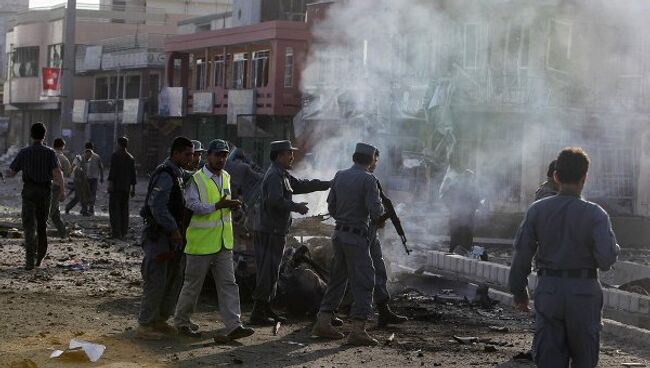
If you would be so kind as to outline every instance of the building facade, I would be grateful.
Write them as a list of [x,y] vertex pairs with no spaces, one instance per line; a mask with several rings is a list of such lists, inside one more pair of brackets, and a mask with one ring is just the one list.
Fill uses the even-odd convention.
[[[271,18],[284,18],[285,12],[272,13],[265,2],[252,2],[234,1],[233,12],[194,19],[179,23],[179,35],[168,39],[166,45],[167,61],[163,97],[175,96],[179,99],[175,103],[183,105],[176,114],[161,110],[160,120],[181,122],[185,134],[206,141],[215,137],[224,138],[243,148],[259,163],[268,162],[268,141],[291,138],[293,131],[293,118],[301,108],[300,71],[307,52],[309,29],[304,21],[267,20]],[[243,3],[257,7],[257,16],[242,11]],[[233,19],[241,13],[247,24],[229,27],[243,21]],[[269,10],[268,18],[260,16]],[[257,22],[258,18],[266,21]]]

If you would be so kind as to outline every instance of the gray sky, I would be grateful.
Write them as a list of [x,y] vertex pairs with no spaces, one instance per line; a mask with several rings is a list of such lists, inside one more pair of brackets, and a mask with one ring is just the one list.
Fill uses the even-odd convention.
[[[32,7],[48,7],[68,2],[65,0],[29,0],[29,6]],[[82,4],[98,4],[100,0],[77,0],[77,3]]]

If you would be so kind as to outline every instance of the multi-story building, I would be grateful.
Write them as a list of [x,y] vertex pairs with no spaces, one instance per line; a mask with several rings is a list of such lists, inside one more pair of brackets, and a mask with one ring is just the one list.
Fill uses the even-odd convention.
[[[150,106],[146,100],[149,86],[156,88],[152,82],[154,77],[142,71],[159,69],[165,64],[162,49],[163,35],[175,34],[177,22],[195,15],[199,12],[229,9],[229,2],[222,0],[199,0],[184,2],[183,12],[177,14],[175,5],[170,11],[150,5],[154,3],[164,5],[162,1],[147,2],[144,6],[112,3],[96,6],[78,5],[76,11],[75,38],[76,50],[76,64],[72,99],[81,101],[92,100],[108,100],[103,107],[98,101],[86,104],[90,111],[90,116],[78,109],[84,105],[78,103],[75,118],[61,121],[61,99],[68,96],[47,95],[42,92],[42,67],[65,68],[63,64],[63,54],[65,7],[61,6],[47,9],[31,9],[16,13],[12,19],[7,37],[7,53],[10,59],[4,104],[10,119],[8,138],[14,144],[21,145],[28,141],[30,123],[41,120],[49,125],[62,127],[60,133],[70,142],[69,149],[80,150],[87,139],[93,139],[97,145],[110,152],[114,139],[113,130],[105,127],[109,122],[98,120],[96,113],[110,108],[106,104],[115,99],[116,80],[121,81],[119,99],[143,99],[138,125],[147,114],[142,113]],[[120,68],[120,78],[108,74],[115,74]],[[101,92],[103,81],[107,92]],[[115,63],[126,63],[123,67]],[[102,72],[106,75],[105,80],[101,76]],[[121,110],[122,102],[118,101]]]
[[4,104],[1,104],[4,98],[3,94],[4,90],[3,85],[6,78],[7,71],[6,58],[6,35],[11,17],[18,11],[27,9],[29,5],[29,0],[5,0],[0,6],[0,152],[5,152],[7,148],[7,142],[6,135],[9,125],[9,119],[4,116]]
[[[425,26],[393,25],[398,30],[413,28],[418,32],[394,33],[377,43],[377,35],[354,33],[373,28],[327,21],[320,22],[319,39],[310,45],[310,58],[303,78],[304,90],[311,98],[304,112],[306,125],[312,130],[333,125],[333,120],[348,121],[346,116],[361,116],[389,138],[383,152],[398,152],[412,162],[430,162],[423,181],[403,180],[415,170],[404,166],[392,171],[393,188],[434,200],[436,191],[437,160],[450,154],[453,166],[475,170],[482,197],[491,211],[520,212],[529,205],[549,163],[561,148],[567,145],[584,146],[591,155],[593,164],[585,196],[603,205],[614,215],[650,215],[650,200],[648,140],[648,76],[645,72],[648,59],[644,51],[650,44],[642,37],[644,26],[639,17],[607,16],[608,10],[617,7],[605,2],[588,3],[543,1],[535,2],[512,0],[478,6],[472,1],[435,1],[430,3],[431,22]],[[323,2],[309,7],[307,20],[325,20],[331,4]],[[340,34],[354,34],[354,43],[341,43]],[[637,0],[632,7],[647,15],[648,8]],[[376,70],[386,71],[375,85],[367,79],[377,78]],[[429,182],[428,193],[419,193],[422,182]],[[343,27],[325,32],[322,27]],[[376,16],[370,10],[366,17]]]
[[197,18],[179,23],[179,35],[167,39],[166,46],[167,60],[165,84],[162,94],[166,106],[170,104],[182,105],[176,112],[161,111],[161,118],[170,123],[175,122],[182,124],[184,133],[203,140],[221,137],[241,146],[260,163],[268,161],[267,144],[270,140],[292,137],[293,128],[292,120],[301,107],[300,78],[301,64],[306,55],[309,36],[308,26],[304,21],[305,2],[240,1],[234,0],[232,12]]

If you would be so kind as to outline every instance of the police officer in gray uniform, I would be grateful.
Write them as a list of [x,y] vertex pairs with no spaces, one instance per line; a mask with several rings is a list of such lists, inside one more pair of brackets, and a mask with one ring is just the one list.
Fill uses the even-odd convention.
[[352,329],[347,342],[353,345],[378,345],[377,340],[368,335],[364,327],[371,313],[372,296],[375,283],[375,270],[370,252],[369,227],[372,222],[377,222],[384,212],[377,181],[369,169],[378,160],[378,150],[369,144],[357,143],[353,157],[354,165],[348,169],[336,173],[328,199],[329,214],[337,221],[332,239],[334,254],[328,285],[318,315],[317,321],[312,331],[312,336],[339,339],[344,336],[332,326],[333,316],[342,300],[348,283],[354,300],[349,314],[353,320]]
[[143,280],[143,293],[138,320],[139,326],[136,332],[136,337],[144,339],[160,339],[165,334],[175,333],[176,329],[168,324],[167,320],[174,312],[183,276],[180,263],[183,246],[182,225],[185,203],[182,190],[184,169],[190,169],[193,151],[192,141],[184,137],[176,137],[172,144],[169,158],[152,173],[141,215],[145,222],[142,237],[142,246],[145,253],[141,269]]
[[292,147],[290,140],[270,142],[270,158],[272,163],[265,175],[261,185],[261,193],[258,204],[254,243],[256,268],[256,286],[253,296],[254,304],[250,322],[254,325],[269,325],[286,319],[277,315],[270,307],[270,302],[275,296],[281,261],[286,241],[286,235],[291,224],[291,212],[297,212],[303,215],[309,210],[305,203],[295,203],[292,198],[294,194],[302,194],[330,189],[330,181],[297,179],[288,173],[292,166],[294,158],[293,152],[298,149]]
[[534,295],[535,309],[535,334],[533,344],[533,356],[538,367],[568,367],[570,361],[572,367],[595,367],[598,363],[603,297],[597,269],[607,271],[616,262],[619,251],[608,214],[599,205],[581,199],[581,193],[585,184],[589,163],[588,155],[581,148],[566,148],[559,153],[553,177],[559,185],[558,195],[539,200],[530,206],[516,236],[514,245],[515,249],[509,280],[510,289],[514,295],[516,307],[528,311],[527,277],[531,271],[531,260],[535,256],[539,279]]

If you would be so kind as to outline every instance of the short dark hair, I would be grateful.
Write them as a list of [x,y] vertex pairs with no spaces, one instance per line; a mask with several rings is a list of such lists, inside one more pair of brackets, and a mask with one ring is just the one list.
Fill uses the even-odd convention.
[[181,152],[188,147],[193,148],[193,144],[192,144],[191,140],[186,137],[182,136],[175,137],[171,145],[170,152],[170,156],[171,156],[176,152]]
[[123,136],[123,137],[118,138],[117,142],[119,146],[123,148],[127,148],[128,144],[128,138]]
[[53,143],[53,147],[57,149],[60,148],[64,147],[66,143],[62,138],[56,138]]
[[43,140],[45,137],[46,133],[46,129],[45,125],[41,122],[36,122],[38,123],[34,123],[31,127],[31,137],[35,140]]
[[91,142],[86,142],[85,145],[85,149],[88,150],[94,150],[94,144]]
[[576,147],[567,147],[560,152],[556,161],[555,169],[560,183],[569,184],[573,184],[577,183],[587,174],[590,162],[590,160],[587,154],[582,148]]
[[[355,152],[352,158],[354,163],[364,166],[369,166],[372,162],[374,157],[367,154],[366,154]],[[375,157],[379,156],[379,150],[375,150]]]
[[548,178],[552,178],[556,168],[556,164],[557,160],[553,160],[549,165],[547,170],[547,174],[546,174]]

